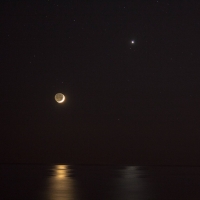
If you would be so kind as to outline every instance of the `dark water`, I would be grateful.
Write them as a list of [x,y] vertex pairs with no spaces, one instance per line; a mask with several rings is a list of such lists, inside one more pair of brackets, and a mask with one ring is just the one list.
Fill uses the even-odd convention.
[[200,200],[200,167],[150,167],[128,166],[80,166],[58,165],[46,166],[48,165],[0,165],[0,199],[25,199],[29,200],[33,199],[40,200],[110,200],[166,200],[176,199],[187,200]]

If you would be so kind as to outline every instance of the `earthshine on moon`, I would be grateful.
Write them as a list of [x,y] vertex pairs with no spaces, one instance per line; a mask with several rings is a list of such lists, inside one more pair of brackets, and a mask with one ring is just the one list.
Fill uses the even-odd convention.
[[65,96],[61,93],[57,93],[55,96],[55,100],[59,103],[63,103],[65,100]]

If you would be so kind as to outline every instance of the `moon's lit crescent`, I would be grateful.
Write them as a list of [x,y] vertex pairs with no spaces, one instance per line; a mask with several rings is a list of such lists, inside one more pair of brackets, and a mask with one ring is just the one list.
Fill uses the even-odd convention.
[[65,101],[65,96],[63,94],[63,99],[57,102],[60,103],[61,103]]
[[55,96],[55,100],[59,103],[63,103],[65,100],[65,96],[61,93],[57,93]]

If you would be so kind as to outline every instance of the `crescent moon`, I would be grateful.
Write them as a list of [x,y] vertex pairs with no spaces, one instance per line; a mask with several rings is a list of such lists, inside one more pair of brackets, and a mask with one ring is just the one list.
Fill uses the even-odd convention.
[[63,99],[59,101],[56,102],[61,103],[65,101],[65,96],[63,94]]
[[57,103],[63,103],[65,101],[65,97],[62,93],[58,93],[55,95],[55,99]]

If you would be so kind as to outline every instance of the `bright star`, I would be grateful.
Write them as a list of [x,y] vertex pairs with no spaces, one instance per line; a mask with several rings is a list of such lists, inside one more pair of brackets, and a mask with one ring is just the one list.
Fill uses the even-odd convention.
[[134,44],[135,43],[132,39],[131,43]]

